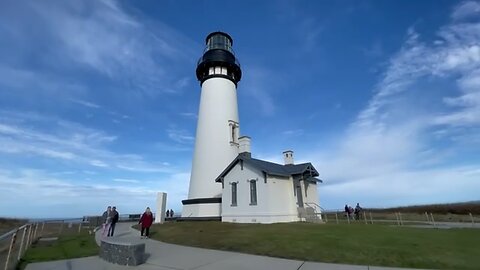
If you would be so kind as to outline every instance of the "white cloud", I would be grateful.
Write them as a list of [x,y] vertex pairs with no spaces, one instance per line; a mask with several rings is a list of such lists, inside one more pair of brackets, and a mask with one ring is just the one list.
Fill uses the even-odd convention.
[[[476,172],[479,167],[472,166],[470,161],[454,161],[451,157],[458,156],[465,143],[471,148],[480,147],[477,136],[471,136],[480,125],[479,81],[480,55],[480,22],[454,22],[441,28],[438,32],[438,39],[431,44],[421,41],[421,35],[412,28],[408,30],[407,38],[399,52],[392,57],[386,70],[376,87],[374,95],[343,136],[340,136],[335,144],[308,157],[316,166],[325,182],[320,192],[321,201],[329,208],[340,208],[345,202],[349,203],[364,202],[371,206],[390,206],[412,203],[432,203],[476,199],[477,195],[472,192],[480,187],[477,179],[478,175],[465,172]],[[434,82],[453,81],[453,86],[448,93],[455,96],[443,96],[444,92],[437,91]],[[450,139],[447,146],[438,147],[435,142],[435,138]],[[426,106],[420,101],[424,97],[428,97],[435,106]],[[462,137],[463,142],[455,141],[453,135]],[[461,4],[454,12],[463,9]]]
[[476,1],[464,1],[457,7],[451,15],[452,19],[458,20],[467,18],[480,15],[480,3]]
[[137,183],[141,182],[139,180],[131,179],[115,178],[117,179],[113,179],[113,181],[117,182],[128,183]]
[[304,134],[304,130],[302,129],[293,129],[291,130],[286,130],[282,132],[283,135],[288,136],[299,136]]
[[[8,119],[8,123],[0,123],[0,143],[6,147],[0,148],[0,152],[8,154],[22,155],[27,154],[46,157],[76,164],[88,165],[99,168],[116,168],[131,171],[152,173],[157,172],[171,173],[175,170],[170,166],[160,162],[150,162],[146,160],[140,155],[114,152],[108,149],[108,145],[117,139],[117,136],[112,136],[101,131],[85,127],[81,125],[55,118],[47,117],[28,118],[28,116],[9,113],[4,118],[0,112],[0,119]],[[38,128],[32,129],[41,125],[47,123],[48,130],[44,131]]]
[[167,130],[168,137],[177,143],[186,144],[192,143],[195,139],[195,137],[191,135],[185,130],[173,129],[173,128]]
[[[137,183],[137,180],[127,179],[116,179],[117,181],[107,184],[96,183],[92,184],[85,183],[81,184],[71,175],[60,178],[40,170],[22,169],[15,171],[0,170],[0,211],[3,216],[11,216],[35,218],[56,217],[60,218],[71,217],[80,217],[84,215],[100,215],[106,205],[116,205],[121,214],[134,213],[140,213],[147,205],[154,209],[157,191],[168,191],[168,207],[180,211],[180,201],[186,197],[188,178],[189,174],[184,173],[172,174],[166,179],[142,181],[142,185],[131,185]],[[126,182],[130,185],[123,186],[122,182]],[[12,208],[13,203],[16,207]]]
[[264,115],[271,116],[275,113],[276,109],[272,91],[275,86],[275,83],[282,83],[280,82],[272,82],[271,77],[274,77],[268,69],[262,67],[252,66],[245,66],[244,69],[244,78],[239,84],[239,90],[245,92],[245,93],[249,99],[249,102],[253,101],[254,106],[250,106],[250,109],[261,113]]
[[101,107],[100,106],[92,102],[87,101],[83,100],[75,99],[70,99],[70,101],[84,106],[86,107],[93,108],[97,109]]

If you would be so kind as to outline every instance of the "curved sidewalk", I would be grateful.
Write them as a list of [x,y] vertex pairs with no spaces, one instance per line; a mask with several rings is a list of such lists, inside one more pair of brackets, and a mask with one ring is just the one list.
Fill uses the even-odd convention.
[[[145,263],[138,266],[122,266],[109,263],[96,256],[84,258],[38,263],[29,264],[25,270],[94,270],[98,269],[107,270],[118,270],[135,268],[141,270],[157,269],[162,270],[250,270],[268,269],[283,270],[379,270],[407,269],[405,268],[396,268],[323,263],[309,262],[245,254],[233,252],[221,251],[190,247],[165,243],[149,239],[140,239],[139,232],[131,227],[134,223],[118,223],[116,229],[116,234],[111,240],[125,242],[144,242],[146,246],[147,259]],[[97,245],[101,243],[101,233],[99,230],[96,234]]]

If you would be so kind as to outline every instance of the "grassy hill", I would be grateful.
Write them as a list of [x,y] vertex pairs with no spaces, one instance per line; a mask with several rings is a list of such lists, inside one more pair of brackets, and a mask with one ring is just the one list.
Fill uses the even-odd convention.
[[1,235],[24,224],[27,222],[26,220],[16,219],[0,218],[0,235]]
[[470,212],[474,215],[480,215],[480,201],[473,201],[471,202],[465,202],[445,204],[416,205],[381,209],[369,209],[369,211],[376,212],[392,212],[413,213],[417,213],[421,214],[427,212],[435,214],[447,214],[468,215]]

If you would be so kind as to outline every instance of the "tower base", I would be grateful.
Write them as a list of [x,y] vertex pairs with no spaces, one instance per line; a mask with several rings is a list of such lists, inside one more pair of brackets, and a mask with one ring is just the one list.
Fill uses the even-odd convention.
[[213,198],[201,198],[182,200],[183,207],[182,214],[182,218],[203,218],[201,219],[208,218],[217,219],[221,217],[221,197],[217,197]]

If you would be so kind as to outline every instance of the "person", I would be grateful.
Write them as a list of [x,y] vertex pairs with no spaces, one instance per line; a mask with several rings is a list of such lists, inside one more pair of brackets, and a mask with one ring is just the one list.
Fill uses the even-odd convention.
[[[147,207],[145,211],[142,215],[140,219],[139,224],[141,224],[141,238],[146,238],[148,238],[149,234],[149,230],[151,225],[152,225],[153,221],[154,220],[153,215],[149,207]],[[144,231],[145,233],[145,237],[144,236]]]
[[108,231],[107,237],[113,237],[116,224],[118,222],[119,218],[119,213],[117,211],[115,206],[113,206],[111,213],[110,212],[111,222],[110,227]]
[[348,216],[349,214],[349,208],[347,204],[346,203],[344,208],[345,214],[345,216]]
[[173,209],[170,209],[170,217],[173,218],[174,217],[174,213]]
[[111,206],[108,206],[106,211],[102,214],[103,222],[103,227],[102,236],[105,237],[105,234],[109,232],[111,220],[110,216],[111,212]]
[[348,208],[348,215],[351,220],[353,217],[353,213],[354,211],[352,207],[350,205]]
[[360,219],[360,213],[362,209],[359,204],[358,202],[355,208],[355,219],[358,220]]
[[169,218],[170,212],[170,210],[167,210],[166,213],[166,217]]

